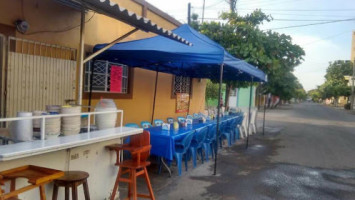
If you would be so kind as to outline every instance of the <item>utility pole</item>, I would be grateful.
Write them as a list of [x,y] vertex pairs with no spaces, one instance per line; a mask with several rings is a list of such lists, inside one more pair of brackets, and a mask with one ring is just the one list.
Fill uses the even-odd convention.
[[354,96],[355,98],[354,91],[354,83],[355,79],[354,81],[355,77],[355,58],[353,61],[353,73],[351,79],[351,108],[349,109],[354,110]]
[[229,0],[230,8],[231,13],[235,13],[236,12],[236,8],[237,0]]
[[202,15],[202,24],[204,22],[204,18],[205,6],[205,0],[203,0],[203,4]]
[[188,14],[187,19],[189,26],[191,23],[191,3],[188,3]]

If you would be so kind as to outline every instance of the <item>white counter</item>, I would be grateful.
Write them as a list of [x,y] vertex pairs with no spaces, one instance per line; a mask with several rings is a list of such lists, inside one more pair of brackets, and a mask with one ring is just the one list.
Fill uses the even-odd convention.
[[69,136],[60,137],[52,139],[46,140],[38,140],[7,145],[0,146],[0,162],[32,156],[47,153],[81,146],[110,140],[120,138],[127,136],[138,134],[143,132],[143,129],[139,128],[121,127],[117,127],[117,128],[95,131],[89,133],[85,133]]

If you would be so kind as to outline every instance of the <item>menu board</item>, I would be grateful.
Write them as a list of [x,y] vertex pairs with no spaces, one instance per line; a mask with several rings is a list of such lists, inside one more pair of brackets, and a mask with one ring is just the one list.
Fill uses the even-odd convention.
[[176,113],[179,113],[188,112],[189,108],[189,94],[187,93],[176,93]]
[[122,91],[122,82],[123,68],[122,66],[112,65],[111,65],[110,82],[110,92],[114,92],[121,93]]

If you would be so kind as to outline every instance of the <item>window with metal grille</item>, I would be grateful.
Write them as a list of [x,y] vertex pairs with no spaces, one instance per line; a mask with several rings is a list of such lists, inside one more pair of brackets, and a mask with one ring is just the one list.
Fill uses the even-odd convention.
[[174,76],[173,89],[173,95],[176,95],[176,93],[186,93],[190,94],[191,90],[191,78],[189,77],[178,76]]
[[[128,66],[119,63],[115,63],[107,61],[99,60],[94,61],[89,61],[85,67],[85,86],[84,88],[85,92],[90,92],[90,88],[92,83],[92,92],[102,92],[113,93],[128,94],[128,73],[129,69]],[[118,73],[114,73],[114,69],[118,68],[119,69]],[[94,75],[91,77],[91,73]]]

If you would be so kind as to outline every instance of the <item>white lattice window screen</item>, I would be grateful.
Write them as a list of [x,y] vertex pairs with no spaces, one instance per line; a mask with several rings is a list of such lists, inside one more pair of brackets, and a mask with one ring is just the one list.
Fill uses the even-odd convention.
[[176,76],[174,78],[174,85],[173,90],[174,94],[179,93],[186,93],[190,94],[191,88],[191,79],[190,77]]
[[92,61],[88,62],[88,63],[85,68],[85,92],[90,92],[91,71],[91,67],[95,66],[94,67],[93,69],[92,86],[92,91],[95,92],[107,92],[112,93],[110,90],[111,70],[111,66],[116,65],[116,66],[120,66],[123,68],[122,77],[122,87],[121,92],[114,92],[114,93],[118,93],[127,94],[128,92],[128,66],[119,63],[115,63],[107,61],[99,60],[97,60],[93,62]]

